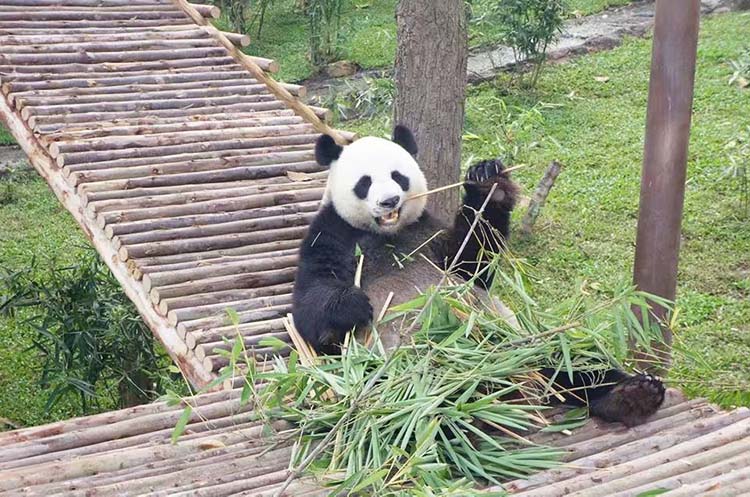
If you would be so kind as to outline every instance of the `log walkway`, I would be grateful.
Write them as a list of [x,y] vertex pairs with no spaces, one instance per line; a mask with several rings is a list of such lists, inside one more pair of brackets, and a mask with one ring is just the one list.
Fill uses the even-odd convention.
[[[276,495],[287,476],[293,441],[289,425],[276,422],[274,435],[253,419],[248,406],[240,407],[239,389],[204,394],[190,401],[195,408],[186,430],[176,444],[170,444],[170,434],[182,413],[183,407],[157,403],[0,434],[0,495],[27,496],[217,496],[238,495],[269,497]],[[675,390],[669,390],[664,406],[647,424],[631,429],[594,420],[572,434],[538,434],[530,438],[566,449],[566,464],[528,478],[506,483],[502,489],[521,497],[636,497],[661,488],[667,497],[750,495],[750,410],[743,408],[728,413],[699,400],[687,400]],[[305,479],[294,482],[283,495],[291,497],[325,496],[329,494],[317,481]]]
[[[0,115],[33,164],[90,239],[155,334],[190,381],[199,388],[209,383],[226,361],[216,350],[229,348],[238,337],[261,359],[267,351],[258,345],[265,336],[288,340],[281,318],[289,312],[297,246],[322,197],[324,181],[314,160],[313,143],[320,131],[345,136],[325,125],[326,110],[307,107],[294,97],[305,93],[303,87],[278,83],[267,74],[278,69],[273,60],[243,55],[237,47],[249,43],[246,36],[224,33],[212,27],[207,18],[218,15],[216,6],[190,4],[183,0],[0,0]],[[240,327],[229,325],[226,308],[237,310]]]
[[[323,194],[324,179],[314,161],[313,146],[318,133],[327,132],[342,142],[350,137],[325,125],[326,111],[305,106],[296,99],[305,88],[278,83],[267,74],[277,69],[275,61],[243,55],[236,47],[249,43],[245,36],[220,32],[209,24],[217,8],[178,0],[0,0],[0,115],[41,175],[90,239],[154,333],[196,388],[208,384],[226,362],[214,349],[228,348],[239,338],[262,359],[265,351],[259,344],[265,336],[288,340],[281,318],[289,311],[297,245]],[[0,494],[32,496],[163,496],[276,495],[286,477],[294,439],[287,424],[276,423],[273,431],[255,421],[249,407],[240,405],[238,389],[230,389],[199,395],[184,435],[173,445],[169,437],[184,409],[159,403],[0,434]],[[564,466],[504,485],[503,490],[524,497],[620,497],[646,495],[660,489],[669,497],[700,495],[750,495],[750,410],[723,412],[700,400],[689,401],[671,390],[666,404],[649,423],[632,429],[592,421],[571,435],[537,435],[537,440],[567,449]],[[304,497],[329,494],[317,482],[305,479],[294,482],[283,495]],[[225,309],[237,310],[239,327],[229,324]]]

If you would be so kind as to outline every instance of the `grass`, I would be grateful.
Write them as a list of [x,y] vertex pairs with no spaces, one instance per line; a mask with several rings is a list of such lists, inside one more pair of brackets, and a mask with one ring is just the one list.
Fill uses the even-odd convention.
[[[536,278],[535,293],[541,301],[556,302],[585,286],[590,293],[603,292],[631,280],[638,202],[651,41],[632,38],[613,51],[583,57],[546,70],[534,95],[513,89],[506,78],[471,89],[467,103],[465,160],[505,155],[517,147],[516,161],[532,165],[515,175],[529,193],[552,158],[566,165],[544,209],[534,237],[527,241],[515,239],[512,249],[535,265]],[[677,330],[679,344],[702,360],[677,351],[671,378],[692,395],[704,395],[727,406],[737,404],[750,405],[750,291],[750,220],[742,217],[741,200],[735,186],[721,175],[728,164],[723,145],[746,125],[750,104],[750,92],[726,84],[732,72],[728,62],[738,57],[747,46],[745,35],[750,14],[726,14],[704,20],[700,41],[679,276]],[[381,116],[349,126],[363,134],[385,132],[388,118]],[[541,119],[529,118],[531,108],[541,115]],[[601,76],[610,77],[606,83],[595,80]],[[519,120],[530,124],[513,127]]]
[[[343,5],[340,59],[351,60],[364,69],[386,68],[392,65],[395,57],[396,45],[395,11],[397,0],[354,0]],[[272,58],[279,62],[281,68],[278,78],[287,81],[300,81],[314,75],[316,71],[308,59],[308,32],[307,21],[303,13],[295,7],[296,0],[277,0],[268,9],[261,39],[257,40],[256,33],[250,33],[254,41],[246,51],[251,54]],[[629,0],[569,0],[570,15],[588,15],[608,8],[627,4]],[[500,34],[498,27],[492,23],[483,23],[481,27],[472,25],[470,29],[470,46],[475,47],[499,44]],[[491,1],[475,1],[474,16],[482,17]]]
[[0,146],[8,145],[12,145],[16,143],[9,131],[7,131],[0,123]]

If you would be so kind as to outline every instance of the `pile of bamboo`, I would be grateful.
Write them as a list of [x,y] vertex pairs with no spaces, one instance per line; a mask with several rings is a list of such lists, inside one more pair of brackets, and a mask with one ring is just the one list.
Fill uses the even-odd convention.
[[[304,106],[295,96],[305,95],[303,87],[275,82],[268,73],[278,69],[273,60],[243,55],[237,48],[249,44],[246,36],[219,32],[206,20],[219,15],[215,6],[190,4],[183,0],[0,0],[0,112],[36,167],[94,243],[157,336],[196,386],[206,385],[227,362],[218,349],[229,349],[238,337],[262,360],[271,351],[259,345],[266,336],[289,341],[282,319],[290,310],[297,246],[317,208],[324,189],[324,177],[314,160],[314,142],[320,132],[332,133],[341,142],[347,137],[325,125],[326,110]],[[239,327],[228,322],[227,308],[237,311]]]

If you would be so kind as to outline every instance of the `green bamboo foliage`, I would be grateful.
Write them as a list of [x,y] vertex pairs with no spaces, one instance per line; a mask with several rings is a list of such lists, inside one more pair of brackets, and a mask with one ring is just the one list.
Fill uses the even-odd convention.
[[[332,484],[337,489],[359,495],[473,495],[477,488],[526,475],[555,466],[561,453],[557,449],[535,445],[525,437],[538,429],[559,430],[575,427],[583,422],[580,411],[562,425],[546,426],[544,418],[553,380],[537,374],[541,367],[554,367],[559,374],[571,374],[573,370],[598,371],[627,362],[631,342],[648,352],[652,342],[660,339],[659,327],[638,319],[632,308],[645,309],[656,299],[628,287],[617,291],[604,301],[593,302],[585,294],[546,311],[527,292],[530,283],[523,265],[498,257],[493,266],[498,294],[516,310],[520,328],[512,326],[477,302],[471,291],[472,282],[438,288],[394,309],[385,320],[403,323],[404,330],[414,327],[415,333],[403,339],[401,348],[385,351],[374,329],[371,347],[353,339],[341,356],[327,357],[314,366],[303,366],[295,350],[287,360],[276,359],[273,372],[258,372],[241,344],[226,352],[231,363],[217,380],[217,384],[246,370],[242,400],[256,404],[258,415],[267,421],[285,419],[298,427],[294,464]],[[260,345],[286,347],[284,342],[273,340]],[[312,465],[302,463],[312,455]]]

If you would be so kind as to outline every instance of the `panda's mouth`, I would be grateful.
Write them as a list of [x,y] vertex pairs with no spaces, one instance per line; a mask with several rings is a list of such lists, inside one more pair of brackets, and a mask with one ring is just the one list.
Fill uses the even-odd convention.
[[379,226],[388,226],[393,225],[398,223],[400,217],[400,213],[401,209],[399,208],[381,216],[375,218],[376,222]]

